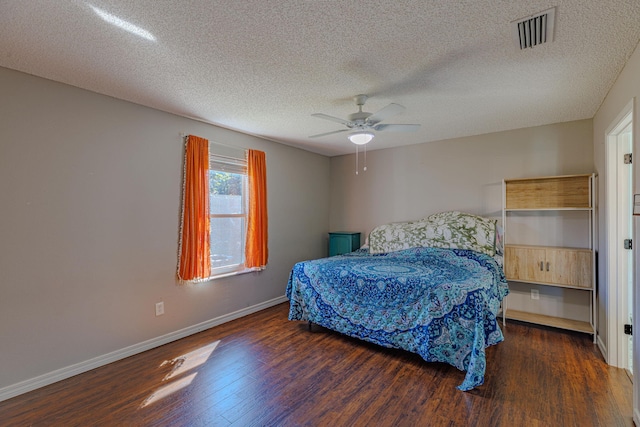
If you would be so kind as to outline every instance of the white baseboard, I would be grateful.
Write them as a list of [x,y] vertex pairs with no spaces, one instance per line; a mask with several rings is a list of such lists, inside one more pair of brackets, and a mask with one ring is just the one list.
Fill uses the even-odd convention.
[[71,377],[108,364],[168,343],[236,319],[282,303],[288,301],[284,295],[213,319],[167,334],[109,353],[32,378],[0,389],[0,402]]

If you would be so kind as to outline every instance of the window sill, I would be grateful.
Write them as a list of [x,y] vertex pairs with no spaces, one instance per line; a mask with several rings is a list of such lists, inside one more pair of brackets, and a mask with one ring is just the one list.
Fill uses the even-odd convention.
[[206,278],[199,279],[193,280],[186,280],[178,279],[178,284],[189,285],[197,285],[215,280],[238,275],[254,272],[258,272],[266,269],[266,267],[257,267],[253,268],[245,268],[237,270],[224,272],[219,274],[213,275]]
[[232,271],[210,276],[207,280],[214,280],[238,275],[245,274],[253,272],[257,272],[261,271],[265,269],[265,267],[256,267],[252,268],[245,268],[238,270]]

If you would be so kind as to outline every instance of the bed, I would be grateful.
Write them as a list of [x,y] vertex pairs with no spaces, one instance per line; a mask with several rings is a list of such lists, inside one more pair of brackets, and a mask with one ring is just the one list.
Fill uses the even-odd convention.
[[502,300],[509,291],[497,252],[496,221],[455,211],[436,214],[418,221],[382,225],[369,233],[368,244],[351,254],[300,262],[294,265],[287,284],[286,295],[290,302],[289,319],[313,323],[346,335],[387,347],[402,349],[418,354],[426,361],[445,362],[467,373],[458,389],[466,391],[483,384],[486,365],[485,349],[502,341],[503,335],[496,318]]

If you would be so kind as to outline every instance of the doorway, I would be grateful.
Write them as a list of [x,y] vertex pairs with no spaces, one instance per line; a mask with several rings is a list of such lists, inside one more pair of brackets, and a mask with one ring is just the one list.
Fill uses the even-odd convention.
[[632,325],[633,289],[633,251],[625,248],[625,242],[632,238],[632,168],[630,163],[625,163],[632,151],[633,108],[631,102],[622,112],[607,133],[606,138],[607,167],[606,171],[607,193],[606,220],[608,232],[608,242],[607,248],[609,312],[608,326],[608,364],[628,370],[631,375],[633,371],[632,344],[632,336],[625,334],[625,325]]

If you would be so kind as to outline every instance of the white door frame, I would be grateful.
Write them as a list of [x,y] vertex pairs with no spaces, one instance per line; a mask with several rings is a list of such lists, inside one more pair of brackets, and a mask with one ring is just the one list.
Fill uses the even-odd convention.
[[[607,232],[605,261],[607,274],[607,364],[622,368],[628,368],[628,356],[626,344],[621,338],[621,332],[626,321],[622,316],[625,294],[619,291],[618,282],[619,258],[618,254],[625,249],[613,244],[616,240],[618,229],[618,221],[617,208],[618,204],[617,171],[623,161],[618,154],[618,136],[633,122],[633,100],[631,100],[618,115],[606,132],[605,137],[606,187],[606,198],[605,221]],[[631,194],[632,188],[627,188],[624,194]]]

